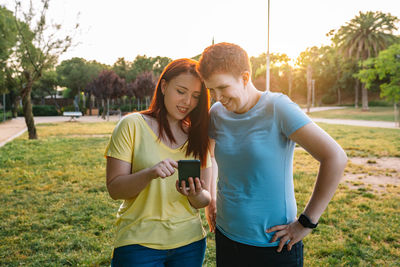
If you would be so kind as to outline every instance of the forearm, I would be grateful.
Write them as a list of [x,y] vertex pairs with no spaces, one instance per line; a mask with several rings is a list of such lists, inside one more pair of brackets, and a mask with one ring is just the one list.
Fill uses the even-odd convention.
[[211,199],[215,201],[216,201],[216,190],[217,184],[218,170],[218,166],[216,162],[215,157],[211,157],[212,165],[212,172],[211,179],[209,187],[210,189]]
[[346,166],[347,158],[346,154],[342,151],[333,157],[322,161],[321,162],[317,179],[313,193],[304,211],[304,212],[313,222],[317,222],[329,203],[333,196],[342,177],[345,166]]
[[211,200],[211,196],[209,192],[207,190],[203,189],[198,195],[192,196],[188,196],[188,199],[190,203],[194,208],[199,209],[208,206]]
[[107,184],[107,188],[110,195],[113,199],[130,199],[135,197],[155,178],[156,178],[154,173],[149,167],[133,174],[122,175],[115,177],[111,182]]

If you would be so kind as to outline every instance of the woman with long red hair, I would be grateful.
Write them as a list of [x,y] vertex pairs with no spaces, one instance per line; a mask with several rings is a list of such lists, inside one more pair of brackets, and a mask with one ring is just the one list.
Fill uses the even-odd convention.
[[[150,108],[140,113],[133,113],[124,117],[115,128],[105,153],[107,160],[107,189],[112,199],[123,199],[117,215],[117,227],[112,262],[112,266],[202,266],[206,244],[205,233],[199,214],[198,209],[205,207],[210,203],[209,182],[211,175],[211,164],[208,147],[209,95],[196,69],[197,61],[189,59],[177,59],[166,66],[158,81]],[[200,177],[189,178],[189,185],[179,184],[176,171],[177,161],[184,159],[199,159],[202,167]]]

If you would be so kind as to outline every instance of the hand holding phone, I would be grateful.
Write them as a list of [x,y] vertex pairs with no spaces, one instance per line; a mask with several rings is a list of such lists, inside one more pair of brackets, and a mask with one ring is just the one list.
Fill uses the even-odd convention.
[[192,176],[194,186],[196,187],[195,179],[197,176],[200,180],[200,160],[179,160],[178,163],[178,168],[179,186],[181,186],[183,180],[185,182],[186,189],[189,190],[189,183],[188,178]]

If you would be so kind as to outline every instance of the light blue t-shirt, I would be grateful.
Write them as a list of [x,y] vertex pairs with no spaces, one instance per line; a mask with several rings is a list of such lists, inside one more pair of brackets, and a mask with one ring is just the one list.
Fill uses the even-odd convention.
[[295,220],[297,211],[293,182],[293,155],[295,143],[288,138],[291,134],[311,121],[309,117],[293,102],[285,95],[278,93],[264,92],[255,106],[244,114],[238,114],[226,110],[221,103],[217,102],[210,108],[210,121],[209,136],[216,140],[215,151],[215,156],[218,166],[217,207],[217,216],[216,221],[218,229],[228,237],[234,241],[250,245],[263,247],[278,246],[279,242],[269,243],[274,233],[265,233],[267,229],[276,225],[287,224]]

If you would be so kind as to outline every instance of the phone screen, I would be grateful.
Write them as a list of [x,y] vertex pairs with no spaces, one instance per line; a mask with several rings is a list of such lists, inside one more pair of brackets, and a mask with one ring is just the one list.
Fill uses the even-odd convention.
[[178,168],[179,184],[181,184],[182,180],[184,180],[187,188],[189,185],[188,178],[190,177],[194,178],[199,177],[200,179],[200,160],[179,160],[178,163]]

